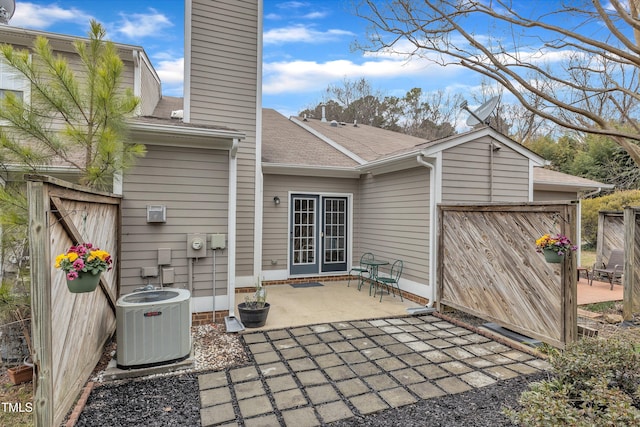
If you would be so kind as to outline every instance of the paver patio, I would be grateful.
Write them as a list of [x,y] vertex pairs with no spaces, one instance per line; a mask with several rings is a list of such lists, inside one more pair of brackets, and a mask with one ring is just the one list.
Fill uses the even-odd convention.
[[499,381],[549,369],[547,362],[431,315],[425,316],[328,323],[270,331],[259,331],[242,334],[254,360],[251,365],[200,375],[199,380],[201,395],[201,421],[203,426],[243,424],[249,426],[269,425],[314,426],[411,404],[423,399],[458,393],[493,384]]

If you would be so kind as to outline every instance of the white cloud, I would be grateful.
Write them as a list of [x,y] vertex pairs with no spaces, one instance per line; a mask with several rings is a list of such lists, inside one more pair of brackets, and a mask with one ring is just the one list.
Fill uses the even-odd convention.
[[155,35],[159,36],[162,34],[162,30],[174,26],[165,14],[160,13],[153,9],[150,9],[149,13],[143,14],[135,14],[127,15],[121,14],[122,20],[120,23],[116,24],[115,32],[123,34],[129,38],[134,39]]
[[354,36],[355,34],[347,30],[331,29],[324,31],[318,31],[302,25],[295,25],[295,26],[279,28],[265,31],[263,35],[263,40],[265,45],[274,44],[294,42],[305,43],[321,43],[329,41],[337,40],[345,36]]
[[162,83],[162,91],[164,95],[182,97],[184,92],[184,58],[179,58],[171,57],[167,54],[160,54],[155,57],[167,58],[165,59],[158,60],[154,67]]
[[90,15],[78,9],[74,8],[65,9],[55,4],[51,4],[46,6],[27,2],[17,2],[14,15],[10,22],[11,26],[44,30],[62,22],[75,23],[86,26],[92,18]]
[[278,8],[283,9],[299,9],[305,7],[309,7],[309,3],[305,2],[297,1],[287,1],[281,3],[277,5]]
[[[364,77],[376,86],[376,81],[390,80],[403,77],[410,78],[415,81],[436,82],[456,77],[456,69],[440,67],[425,61],[413,60],[409,62],[388,59],[377,61],[368,61],[358,64],[348,60],[338,60],[321,63],[313,61],[296,60],[288,62],[264,62],[263,67],[264,78],[263,83],[263,93],[271,95],[276,94],[314,92],[319,92],[323,90],[330,84],[345,78],[352,79]],[[397,90],[407,90],[411,87]]]
[[155,68],[160,78],[163,83],[171,84],[182,83],[184,79],[184,58],[177,58],[179,59],[168,60],[161,60],[156,64]]
[[308,19],[321,19],[326,17],[327,15],[328,17],[328,13],[326,12],[314,11],[316,12],[311,12],[307,14],[303,15],[303,18]]

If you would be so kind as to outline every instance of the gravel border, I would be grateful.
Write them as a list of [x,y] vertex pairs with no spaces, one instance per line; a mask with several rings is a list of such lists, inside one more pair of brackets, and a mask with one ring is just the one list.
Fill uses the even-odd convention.
[[[210,372],[250,364],[250,358],[241,335],[225,333],[222,325],[193,328],[194,349],[197,365],[195,370],[185,371],[133,380],[124,380],[112,383],[96,384],[79,416],[75,425],[82,426],[108,425],[113,427],[128,426],[200,426],[200,395],[198,376]],[[336,422],[328,425],[337,427],[358,425],[367,426],[473,426],[514,426],[502,412],[504,407],[517,407],[517,400],[522,392],[526,390],[530,382],[548,378],[548,372],[500,381],[492,385],[458,394],[441,396],[398,408]],[[452,316],[437,316],[473,330],[478,330],[478,324],[473,318],[459,317],[455,312]],[[94,379],[101,379],[99,371]]]
[[363,417],[358,417],[330,424],[331,427],[364,426],[377,426],[384,427],[391,426],[414,427],[493,427],[512,426],[516,425],[502,413],[504,407],[515,408],[519,406],[517,401],[521,393],[528,389],[529,383],[548,378],[547,372],[528,376],[522,376],[507,380],[500,381],[492,385],[458,394],[448,395],[421,401],[414,404],[373,414]]
[[[153,427],[186,426],[191,427],[200,426],[200,404],[197,374],[189,373],[167,377],[133,381],[125,383],[103,385],[94,389],[76,425],[83,427],[93,427],[99,425],[107,425],[113,427],[146,426]],[[502,412],[504,407],[518,407],[517,400],[521,392],[527,389],[530,382],[547,378],[548,374],[542,373],[501,381],[493,385],[458,394],[445,396],[419,401],[418,403],[361,417],[357,417],[325,425],[335,427],[361,426],[446,427],[498,427],[515,425]]]

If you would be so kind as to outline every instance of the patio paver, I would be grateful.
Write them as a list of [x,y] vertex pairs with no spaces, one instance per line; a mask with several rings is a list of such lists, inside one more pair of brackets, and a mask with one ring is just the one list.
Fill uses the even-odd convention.
[[490,385],[502,380],[546,370],[550,365],[545,361],[430,315],[425,316],[330,323],[281,330],[248,332],[243,335],[254,360],[250,365],[201,375],[199,379],[201,394],[201,425],[243,424],[247,426],[280,425],[291,426],[315,426],[412,404],[418,401],[448,394],[455,394]]

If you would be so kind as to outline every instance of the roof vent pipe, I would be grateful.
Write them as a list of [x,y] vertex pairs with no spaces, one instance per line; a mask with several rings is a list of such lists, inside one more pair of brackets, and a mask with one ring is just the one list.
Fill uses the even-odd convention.
[[327,122],[326,115],[326,109],[324,105],[322,105],[321,109],[322,113],[321,122]]

